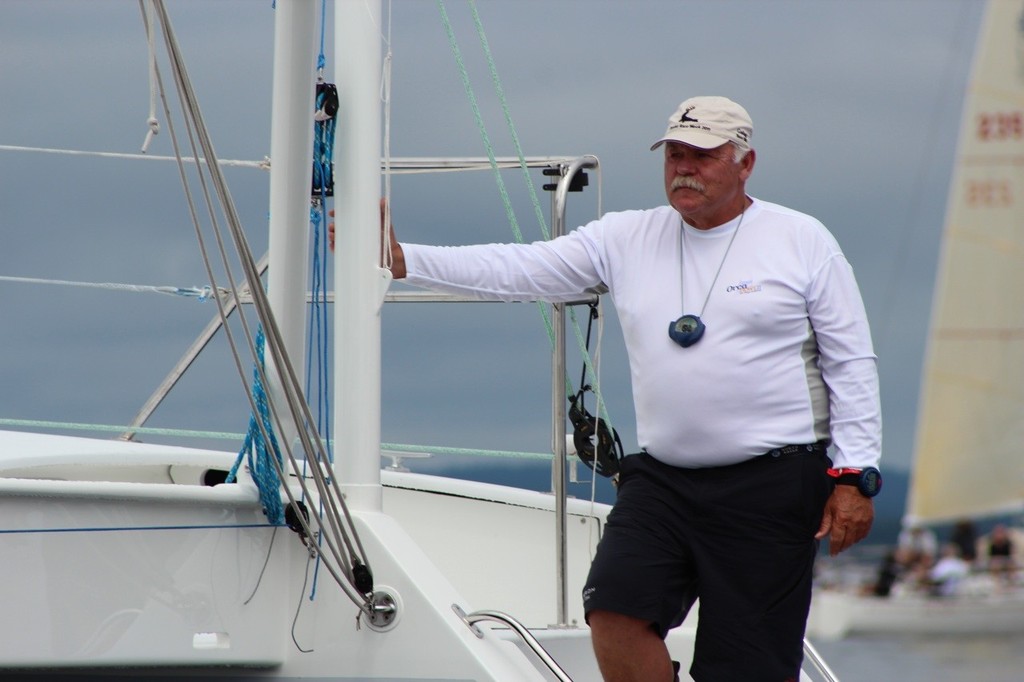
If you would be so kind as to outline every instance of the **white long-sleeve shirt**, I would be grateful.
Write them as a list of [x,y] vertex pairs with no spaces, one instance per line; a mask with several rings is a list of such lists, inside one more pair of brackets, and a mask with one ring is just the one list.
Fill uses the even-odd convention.
[[[639,445],[658,460],[681,467],[719,466],[739,462],[783,445],[809,443],[830,437],[835,467],[878,466],[881,450],[881,423],[877,371],[865,310],[852,270],[832,235],[814,217],[756,199],[741,218],[703,232],[685,224],[671,206],[609,214],[551,242],[444,247],[403,244],[408,283],[489,300],[574,300],[584,293],[608,289],[618,312],[630,363]],[[700,315],[707,327],[702,339],[686,349],[668,338],[669,324],[684,314]]]

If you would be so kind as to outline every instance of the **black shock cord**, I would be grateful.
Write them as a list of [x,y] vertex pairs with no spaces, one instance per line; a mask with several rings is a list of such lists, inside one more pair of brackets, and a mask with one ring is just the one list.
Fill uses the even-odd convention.
[[[577,393],[569,398],[570,406],[568,416],[574,428],[573,441],[578,457],[589,467],[601,476],[614,477],[619,473],[619,463],[623,456],[623,447],[617,432],[607,424],[605,420],[589,413],[584,404],[585,393],[593,389],[586,381],[586,363],[584,362],[580,383],[581,387]],[[590,341],[594,321],[598,318],[597,303],[589,303],[590,310],[586,338],[586,351],[589,355]]]

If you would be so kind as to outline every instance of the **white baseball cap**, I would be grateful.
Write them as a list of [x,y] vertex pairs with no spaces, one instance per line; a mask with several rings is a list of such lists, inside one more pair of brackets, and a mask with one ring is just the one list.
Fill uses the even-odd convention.
[[727,98],[718,96],[698,96],[683,101],[669,119],[669,124],[665,135],[651,146],[652,151],[666,142],[678,142],[704,149],[719,147],[724,143],[731,142],[741,149],[749,149],[752,135],[752,122],[748,113],[743,107]]

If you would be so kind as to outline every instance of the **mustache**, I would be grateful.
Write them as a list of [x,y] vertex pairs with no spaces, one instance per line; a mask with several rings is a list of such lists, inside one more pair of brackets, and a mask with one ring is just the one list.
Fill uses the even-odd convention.
[[690,177],[682,176],[676,176],[671,183],[671,190],[682,188],[690,189],[702,193],[706,191],[705,186]]

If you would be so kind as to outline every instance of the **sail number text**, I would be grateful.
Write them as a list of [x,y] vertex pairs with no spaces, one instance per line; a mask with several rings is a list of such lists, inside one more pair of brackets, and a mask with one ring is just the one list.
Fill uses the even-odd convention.
[[965,183],[966,199],[966,205],[977,208],[1006,208],[1012,206],[1014,202],[1010,182],[1006,180],[969,180]]
[[[979,142],[1001,142],[1024,141],[1024,112],[1020,111],[980,112],[976,119],[976,137]],[[964,185],[965,199],[968,206],[979,208],[1007,208],[1015,204],[1014,189],[1009,178],[988,178],[967,180]]]
[[981,141],[1016,140],[1024,139],[1024,112],[1018,111],[982,113],[977,116],[977,138]]

